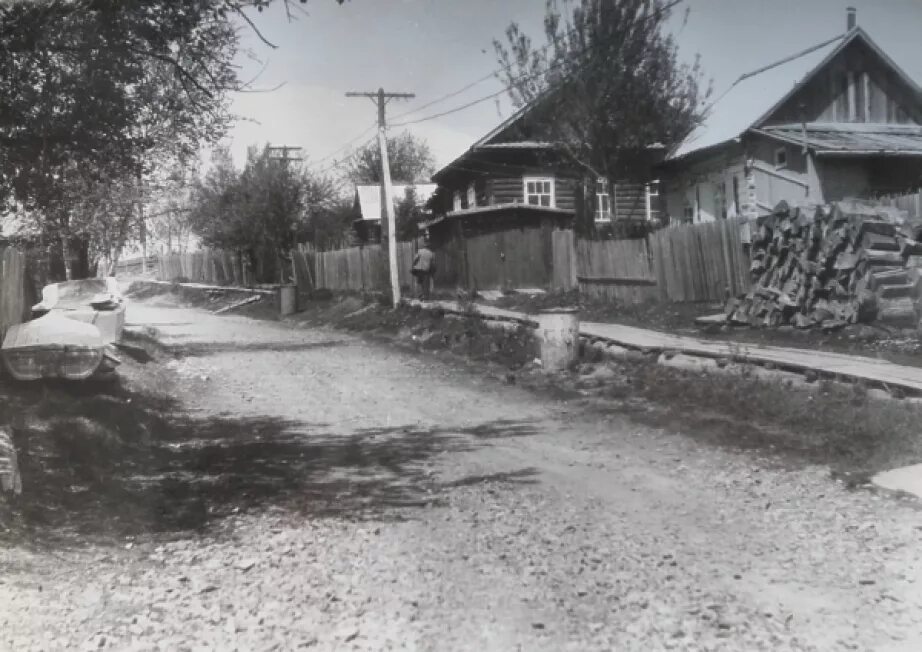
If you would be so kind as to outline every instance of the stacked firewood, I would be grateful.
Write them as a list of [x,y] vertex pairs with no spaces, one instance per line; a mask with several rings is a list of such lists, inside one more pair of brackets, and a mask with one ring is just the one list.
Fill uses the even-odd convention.
[[730,323],[772,327],[784,325],[831,330],[850,324],[882,321],[901,326],[915,326],[919,323],[918,304],[922,263],[922,243],[917,241],[903,211],[863,202],[844,201],[825,206],[791,206],[781,201],[772,214],[759,219],[752,237],[750,257],[751,290],[743,296],[729,300],[725,309]]

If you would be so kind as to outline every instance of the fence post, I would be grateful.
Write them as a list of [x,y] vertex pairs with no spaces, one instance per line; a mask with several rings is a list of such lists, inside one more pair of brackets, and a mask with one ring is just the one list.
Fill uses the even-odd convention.
[[650,184],[646,183],[644,186],[645,208],[645,213],[646,221],[648,222],[652,221],[652,211],[650,191]]

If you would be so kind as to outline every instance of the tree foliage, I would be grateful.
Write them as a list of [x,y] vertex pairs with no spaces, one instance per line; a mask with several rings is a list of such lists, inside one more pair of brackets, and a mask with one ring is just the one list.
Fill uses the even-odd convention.
[[[259,31],[246,11],[255,8],[261,11],[274,0],[5,0],[0,3],[0,213],[12,211],[34,216],[47,242],[58,240],[67,259],[68,241],[88,232],[109,231],[111,224],[86,224],[107,215],[100,207],[133,195],[138,215],[119,223],[116,231],[140,228],[142,204],[158,181],[158,167],[194,159],[203,143],[215,143],[225,132],[230,120],[226,93],[248,87],[238,79],[235,64],[240,26]],[[74,194],[76,187],[99,206],[94,208]]]
[[216,150],[211,167],[203,179],[195,185],[190,204],[189,224],[206,245],[228,250],[247,252],[253,259],[258,251],[288,251],[295,240],[309,232],[311,216],[332,211],[336,205],[335,185],[326,177],[318,177],[296,165],[287,164],[272,158],[268,146],[261,150],[251,147],[243,170],[237,170],[227,150]]
[[413,186],[406,186],[404,197],[399,200],[395,214],[396,230],[396,238],[401,241],[408,241],[418,237],[419,233],[418,223],[426,216],[420,205],[416,191]]
[[517,106],[533,103],[541,137],[557,142],[570,158],[590,175],[612,179],[631,178],[647,147],[658,143],[668,148],[680,142],[701,120],[704,101],[711,91],[705,88],[698,59],[690,65],[679,62],[677,44],[665,28],[675,2],[660,0],[547,0],[544,28],[546,44],[537,48],[515,22],[506,29],[506,43],[493,41],[503,71],[499,77],[510,87],[510,95]]
[[[387,139],[388,158],[392,182],[409,184],[426,180],[435,172],[435,164],[433,156],[425,139],[416,136],[406,131]],[[377,140],[358,149],[346,163],[346,176],[352,184],[381,184],[381,159]]]

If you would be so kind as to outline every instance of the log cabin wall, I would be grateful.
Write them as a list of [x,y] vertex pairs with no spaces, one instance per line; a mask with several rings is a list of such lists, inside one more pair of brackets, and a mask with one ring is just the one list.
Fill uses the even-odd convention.
[[489,198],[488,205],[519,203],[525,203],[524,186],[524,177],[552,177],[555,181],[555,207],[575,211],[575,198],[576,186],[579,182],[574,178],[557,174],[552,171],[537,169],[525,171],[519,177],[511,175],[491,178],[487,182],[487,194]]

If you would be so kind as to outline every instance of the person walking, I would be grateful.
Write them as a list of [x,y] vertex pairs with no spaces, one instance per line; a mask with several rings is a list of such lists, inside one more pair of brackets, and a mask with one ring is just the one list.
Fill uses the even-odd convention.
[[432,281],[435,271],[435,265],[434,254],[429,247],[429,241],[428,236],[424,241],[423,245],[416,253],[411,271],[420,287],[420,298],[424,300],[428,300],[430,296]]

